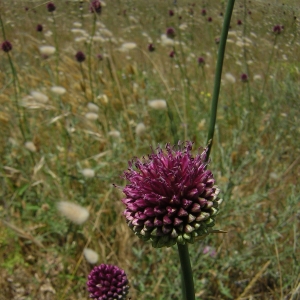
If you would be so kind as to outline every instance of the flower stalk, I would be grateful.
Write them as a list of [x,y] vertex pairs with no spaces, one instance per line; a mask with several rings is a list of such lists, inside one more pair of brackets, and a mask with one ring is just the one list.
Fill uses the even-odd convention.
[[212,99],[210,119],[208,135],[207,139],[208,149],[207,156],[206,158],[208,161],[212,145],[215,127],[217,113],[217,109],[220,90],[221,82],[221,78],[224,58],[227,38],[233,9],[235,0],[228,0],[226,11],[224,18],[220,40],[218,53],[214,84],[213,94]]

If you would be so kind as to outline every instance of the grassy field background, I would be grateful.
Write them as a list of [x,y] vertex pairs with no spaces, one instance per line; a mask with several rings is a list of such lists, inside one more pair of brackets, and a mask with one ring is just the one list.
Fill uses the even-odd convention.
[[[116,264],[125,270],[129,278],[131,299],[180,299],[180,268],[176,247],[155,249],[141,241],[129,230],[123,216],[122,191],[112,185],[126,186],[122,176],[129,160],[151,153],[151,148],[178,140],[195,142],[195,152],[206,143],[216,58],[226,1],[177,1],[177,6],[171,1],[126,1],[107,0],[100,15],[89,13],[89,1],[55,1],[56,9],[53,13],[48,12],[44,1],[0,1],[2,29],[1,43],[6,39],[12,43],[13,51],[0,53],[0,217],[0,299],[87,299],[86,278],[93,266],[86,261],[82,252],[88,246],[99,254],[98,263]],[[225,230],[227,234],[212,235],[200,242],[189,246],[194,274],[197,299],[300,299],[299,252],[300,226],[299,184],[300,166],[300,101],[300,13],[298,1],[250,1],[236,0],[225,56],[215,138],[210,165],[224,198],[215,228]],[[57,211],[58,201],[70,201],[88,209],[90,216],[83,225],[74,225]],[[166,99],[168,109],[155,109],[147,102],[156,99]],[[169,26],[177,33],[173,41],[162,38]],[[46,55],[41,53],[40,46],[55,46],[55,53]],[[275,35],[272,28],[277,24],[285,26],[280,35]],[[87,57],[80,64],[74,57],[79,50]],[[64,87],[65,93],[59,95],[54,86]],[[198,57],[204,58],[205,65],[198,65]],[[147,50],[150,43],[154,44],[155,52]],[[243,73],[249,78],[246,82],[240,80]],[[44,26],[41,32],[36,31],[37,24]],[[85,169],[91,169],[86,177]]]

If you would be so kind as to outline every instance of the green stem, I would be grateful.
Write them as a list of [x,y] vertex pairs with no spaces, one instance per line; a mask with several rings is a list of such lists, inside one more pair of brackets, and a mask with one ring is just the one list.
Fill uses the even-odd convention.
[[180,259],[181,266],[182,282],[182,290],[183,300],[195,300],[195,295],[194,286],[193,275],[190,260],[187,243],[184,245],[178,244],[178,251]]
[[218,101],[221,83],[221,79],[223,63],[224,59],[226,44],[230,23],[232,13],[235,1],[236,0],[228,0],[227,7],[224,19],[220,40],[218,55],[215,76],[213,94],[212,98],[211,111],[209,128],[207,142],[208,146],[207,159],[208,160],[211,150],[214,133],[216,120],[217,112]]

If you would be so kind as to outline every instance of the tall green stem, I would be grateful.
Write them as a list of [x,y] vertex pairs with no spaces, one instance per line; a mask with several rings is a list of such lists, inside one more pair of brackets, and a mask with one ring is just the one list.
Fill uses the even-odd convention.
[[218,101],[221,83],[221,79],[222,71],[223,64],[227,38],[230,24],[231,17],[235,1],[236,0],[228,0],[226,11],[225,15],[221,34],[219,47],[217,61],[215,76],[213,94],[212,98],[211,111],[209,128],[207,142],[208,146],[207,159],[208,160],[210,153],[212,145],[215,127],[217,112]]
[[190,260],[188,249],[188,245],[186,243],[185,245],[177,244],[178,246],[178,251],[180,259],[182,275],[182,290],[183,300],[195,300],[195,295],[194,286],[193,275]]

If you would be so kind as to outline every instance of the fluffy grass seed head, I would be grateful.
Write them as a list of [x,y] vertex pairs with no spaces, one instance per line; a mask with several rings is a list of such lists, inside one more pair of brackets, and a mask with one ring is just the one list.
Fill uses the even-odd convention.
[[99,255],[93,250],[89,248],[85,248],[83,252],[85,259],[91,264],[96,264],[99,259]]
[[8,41],[7,40],[5,41],[1,44],[1,48],[4,52],[8,52],[12,50],[12,44]]
[[89,293],[89,297],[99,300],[106,300],[110,299],[115,300],[125,300],[128,293],[129,288],[128,281],[125,271],[116,266],[112,265],[104,264],[100,264],[102,265],[97,266],[92,270],[88,276],[87,286]]
[[89,217],[89,213],[87,209],[77,204],[71,202],[65,201],[61,201],[57,203],[57,208],[60,213],[72,222],[79,225],[83,224],[88,218]]
[[62,95],[66,93],[66,89],[64,87],[58,86],[53,86],[52,88],[51,86],[51,91],[56,94],[58,95]]
[[27,141],[26,143],[25,141],[25,145],[24,143],[25,148],[31,152],[36,152],[37,150],[36,146],[35,145],[32,141]]
[[81,172],[84,177],[89,178],[93,178],[95,176],[95,172],[94,170],[89,168],[84,168],[86,169],[82,169]]
[[39,48],[41,55],[45,57],[46,58],[54,54],[56,50],[55,47],[51,46],[43,46],[39,47]]
[[152,100],[148,101],[148,105],[152,108],[156,110],[165,110],[167,108],[167,104],[165,100],[161,99],[156,99],[158,100]]
[[137,136],[141,136],[144,135],[144,134],[146,131],[147,130],[145,124],[141,122],[142,123],[138,123],[135,129],[136,134]]
[[215,180],[211,171],[207,169],[207,148],[200,152],[194,157],[192,155],[192,142],[187,142],[185,146],[178,144],[177,149],[167,144],[164,151],[159,146],[155,154],[154,152],[141,160],[137,158],[130,162],[128,170],[124,172],[124,176],[129,182],[123,190],[126,197],[122,200],[126,207],[124,213],[128,225],[138,237],[146,241],[151,241],[153,247],[171,246],[177,243],[183,244],[188,243],[193,243],[196,239],[205,237],[210,232],[210,228],[214,226],[214,221],[215,217],[218,212],[221,201],[218,196],[219,192],[219,188],[215,185]]
[[36,91],[31,91],[30,94],[34,99],[35,100],[40,103],[44,103],[43,104],[48,102],[49,98],[44,94],[40,92]]

